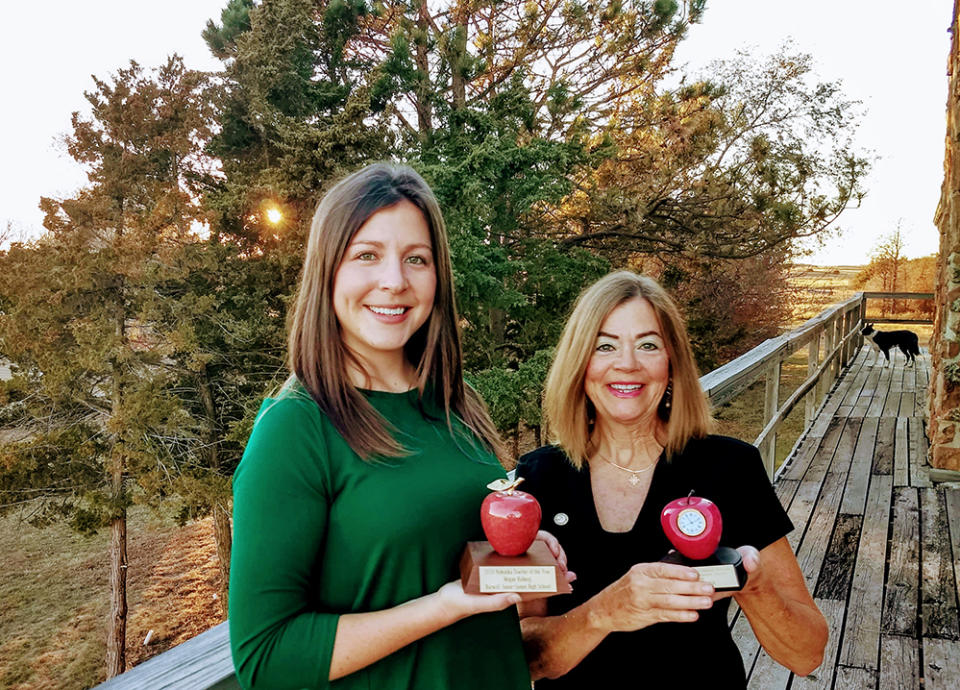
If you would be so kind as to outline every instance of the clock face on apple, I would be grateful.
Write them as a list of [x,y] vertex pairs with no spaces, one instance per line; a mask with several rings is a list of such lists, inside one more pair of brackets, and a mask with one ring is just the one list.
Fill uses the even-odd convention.
[[698,509],[688,508],[681,511],[677,517],[677,526],[680,532],[687,536],[692,537],[699,535],[706,529],[707,523],[706,519],[703,514]]

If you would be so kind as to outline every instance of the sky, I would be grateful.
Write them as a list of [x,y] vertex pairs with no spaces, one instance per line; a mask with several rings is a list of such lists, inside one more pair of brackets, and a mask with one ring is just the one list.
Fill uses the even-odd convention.
[[[911,3],[868,0],[708,0],[701,24],[692,27],[675,58],[697,73],[713,60],[732,57],[739,48],[761,55],[773,53],[789,38],[796,50],[812,54],[819,78],[842,81],[845,96],[862,101],[865,112],[856,136],[857,144],[877,158],[865,185],[868,193],[859,208],[847,210],[838,223],[843,232],[806,259],[822,264],[864,264],[880,238],[900,225],[906,240],[905,254],[912,258],[937,252],[938,233],[933,223],[943,175],[947,59],[952,0],[915,0]],[[86,109],[82,93],[93,88],[91,74],[103,78],[134,59],[147,68],[159,65],[174,51],[183,56],[188,67],[213,71],[221,66],[209,53],[200,35],[207,19],[218,19],[226,0],[168,0],[160,4],[126,0],[7,2],[0,28],[0,90],[4,103],[0,114],[0,229],[11,223],[15,234],[25,238],[41,233],[40,196],[68,196],[85,183],[83,171],[66,153],[61,138],[70,131],[71,112]]]

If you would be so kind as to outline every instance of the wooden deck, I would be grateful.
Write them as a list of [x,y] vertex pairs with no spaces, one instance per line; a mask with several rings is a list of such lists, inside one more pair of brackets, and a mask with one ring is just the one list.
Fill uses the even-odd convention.
[[760,650],[745,617],[735,610],[731,616],[734,636],[744,656],[751,688],[773,689],[780,688],[960,688],[960,625],[958,621],[958,590],[960,586],[960,488],[931,484],[926,474],[925,393],[929,375],[929,355],[918,358],[916,367],[905,367],[903,357],[897,352],[894,367],[886,367],[872,347],[864,347],[838,380],[817,417],[776,481],[776,489],[796,528],[789,537],[811,592],[830,625],[830,636],[823,665],[807,678],[795,677]]

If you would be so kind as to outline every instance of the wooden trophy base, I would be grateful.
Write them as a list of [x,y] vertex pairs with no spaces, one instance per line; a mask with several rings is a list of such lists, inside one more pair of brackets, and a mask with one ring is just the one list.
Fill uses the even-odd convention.
[[468,593],[488,593],[515,592],[520,594],[523,600],[537,599],[570,592],[572,588],[566,580],[560,567],[543,541],[535,541],[523,555],[508,557],[496,553],[487,541],[468,542],[460,563],[461,579],[464,591]]
[[660,561],[692,567],[700,573],[700,579],[713,585],[716,592],[739,591],[746,584],[747,576],[739,551],[728,547],[719,547],[711,558],[700,560],[689,559],[676,551],[672,551]]

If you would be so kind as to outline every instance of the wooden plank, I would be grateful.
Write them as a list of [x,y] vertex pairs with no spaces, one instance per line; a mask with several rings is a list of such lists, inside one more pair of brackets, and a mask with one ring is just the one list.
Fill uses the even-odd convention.
[[839,690],[863,690],[869,688],[875,688],[877,684],[877,673],[875,670],[852,667],[841,665],[837,667],[836,682],[835,688]]
[[902,392],[893,390],[894,383],[891,379],[891,386],[889,391],[887,392],[886,397],[880,416],[895,418],[898,414],[901,401]]
[[[863,299],[889,298],[894,299],[915,299],[930,300],[934,298],[934,293],[928,292],[923,293],[891,292],[863,292]],[[925,320],[903,320],[882,318],[880,319],[871,319],[869,323],[901,323],[912,322],[930,324],[929,319]]]
[[956,640],[960,637],[960,625],[958,617],[956,580],[953,571],[953,559],[947,517],[947,508],[943,489],[924,488],[919,490],[920,496],[922,549],[921,554],[921,569],[923,581],[921,607],[923,637],[933,637]]
[[858,368],[856,375],[853,381],[840,402],[836,413],[845,416],[850,416],[854,406],[860,398],[864,388],[869,380],[872,370],[867,364],[868,354],[864,348],[861,355],[857,360]]
[[746,615],[741,614],[736,619],[731,630],[731,634],[732,638],[740,652],[746,672],[749,678],[756,658],[760,650],[760,645],[747,619]]
[[795,676],[791,688],[799,690],[828,690],[832,687],[836,661],[842,634],[845,602],[829,600],[814,600],[827,621],[829,632],[827,644],[824,653],[824,659],[820,667],[805,677]]
[[929,357],[922,356],[917,360],[921,365],[916,372],[916,396],[914,416],[919,417],[927,417],[927,405],[929,392],[930,364]]
[[849,475],[840,509],[840,513],[853,514],[863,514],[866,499],[878,429],[879,421],[878,417],[866,417],[863,421],[849,471]]
[[826,458],[829,471],[847,473],[850,468],[856,446],[861,435],[864,418],[847,418],[835,451],[830,457]]
[[792,674],[790,670],[772,659],[765,650],[761,649],[748,680],[748,688],[759,690],[785,690],[788,686]]
[[896,416],[901,417],[906,417],[913,416],[916,402],[916,392],[912,389],[911,391],[901,393],[900,404]]
[[[904,390],[904,384],[905,368],[902,366],[896,366],[892,374],[889,393],[894,394],[901,394]],[[898,410],[894,409],[891,416],[896,416]],[[884,414],[886,414],[886,406]]]
[[896,422],[894,457],[894,486],[909,486],[908,424],[908,419],[899,416]]
[[909,444],[908,449],[909,457],[910,485],[922,488],[930,487],[931,483],[924,470],[927,465],[927,453],[928,443],[924,428],[923,419],[911,416],[908,420],[908,432]]
[[880,376],[877,382],[876,389],[864,416],[874,417],[878,417],[882,414],[887,397],[891,382],[892,372],[892,367],[886,366],[880,368]]
[[795,494],[800,482],[796,480],[778,479],[774,487],[775,492],[784,510],[787,510]]
[[893,471],[894,457],[895,432],[897,420],[895,416],[890,417],[883,417],[879,420],[876,444],[872,470],[873,474],[892,475]]
[[844,406],[852,406],[864,384],[868,372],[864,365],[865,359],[862,354],[856,357],[850,367],[843,372],[843,377],[831,394],[830,401],[831,406],[830,411],[832,415],[843,409],[843,416],[848,416],[849,410]]
[[824,453],[830,455],[834,452],[844,425],[844,418],[834,417],[829,420],[825,433],[818,438],[814,437],[808,437],[801,446],[796,455],[788,460],[788,464],[781,476],[785,479],[799,480],[803,478],[814,459]]
[[947,520],[949,531],[949,542],[952,546],[953,569],[955,580],[955,591],[957,592],[958,600],[960,600],[960,490],[944,488],[943,489],[947,511]]
[[837,519],[829,547],[828,547],[814,596],[820,599],[828,599],[846,602],[848,596],[854,570],[862,525],[863,517],[859,515],[846,515],[840,514]]
[[132,669],[96,687],[101,690],[152,690],[188,688],[240,688],[235,678],[229,643],[228,623],[224,622],[177,646],[138,665]]
[[[916,393],[917,389],[917,372],[919,367],[915,362],[914,366],[905,367],[904,380],[904,392],[912,392]],[[903,416],[913,416],[912,413]]]
[[917,613],[919,584],[919,513],[917,489],[906,487],[894,487],[892,506],[892,527],[890,537],[890,551],[885,599],[881,627],[882,632],[917,637]]
[[[808,529],[808,524],[815,505],[824,487],[824,478],[835,457],[838,458],[838,465],[848,464],[857,439],[862,419],[839,421],[824,438],[819,451],[815,456],[801,482],[787,511],[795,528],[788,536],[789,543],[796,552]],[[827,540],[833,525],[832,522],[824,528],[828,530]],[[829,498],[838,502],[839,496]],[[845,466],[842,470],[845,478]]]
[[797,554],[798,562],[804,575],[805,582],[809,591],[815,591],[827,547],[829,543],[840,502],[840,498],[846,474],[838,472],[828,472],[824,480],[822,491]]
[[850,412],[850,416],[860,417],[865,416],[873,399],[875,393],[878,386],[881,370],[881,366],[871,366],[868,370],[867,378],[859,395]]
[[925,690],[955,690],[960,687],[960,643],[954,640],[925,639],[923,641],[924,670],[923,668]]
[[879,647],[880,621],[883,599],[884,571],[892,485],[892,477],[876,475],[872,479],[866,509],[866,518],[864,522],[852,583],[845,624],[844,638],[841,646],[840,661],[846,665],[875,670],[879,668]]
[[919,644],[917,639],[904,636],[881,634],[881,660],[878,689],[883,690],[919,690],[921,687],[919,661]]

